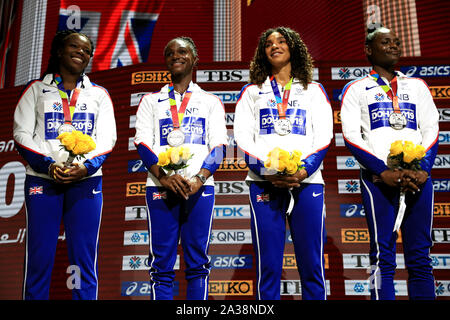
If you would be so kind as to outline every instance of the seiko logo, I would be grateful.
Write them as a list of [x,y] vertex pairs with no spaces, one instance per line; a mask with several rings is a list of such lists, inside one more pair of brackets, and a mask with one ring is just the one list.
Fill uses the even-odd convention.
[[224,158],[222,162],[222,163],[217,170],[220,171],[247,171],[248,169],[247,165],[244,159],[242,158]]
[[434,216],[437,217],[450,217],[450,203],[435,203],[434,206]]
[[[369,243],[369,233],[368,229],[364,228],[355,228],[351,229],[347,228],[343,228],[342,230],[341,228],[341,235],[342,243]],[[400,234],[397,240],[397,243],[401,243],[401,237]]]
[[221,281],[215,280],[210,280],[208,289],[210,295],[253,295],[253,280],[234,280],[236,281],[230,280]]
[[126,195],[127,197],[132,196],[145,196],[146,192],[146,183],[144,182],[130,182],[132,183],[127,183],[126,190]]
[[148,83],[170,83],[171,81],[171,77],[169,71],[142,71],[138,72],[132,73],[131,80],[131,84],[134,85]]

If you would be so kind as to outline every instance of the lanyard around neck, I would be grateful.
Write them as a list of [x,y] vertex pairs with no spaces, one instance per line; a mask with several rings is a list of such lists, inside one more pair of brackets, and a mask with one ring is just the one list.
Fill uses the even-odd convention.
[[183,119],[186,108],[191,97],[192,93],[191,91],[186,91],[182,100],[179,112],[178,112],[175,98],[174,89],[173,83],[169,83],[169,90],[168,94],[169,94],[170,109],[172,116],[173,125],[174,129],[178,129],[180,126],[180,118]]
[[373,70],[370,73],[370,75],[374,81],[378,82],[377,83],[383,90],[388,96],[391,99],[393,107],[395,113],[401,113],[401,111],[399,105],[397,93],[398,89],[397,76],[394,76],[389,85],[384,82],[380,75]]
[[72,95],[71,99],[69,101],[69,97],[64,87],[62,79],[60,75],[56,74],[55,73],[54,80],[57,85],[58,89],[62,102],[63,106],[64,118],[64,123],[69,124],[73,123],[72,122],[72,118],[75,108],[81,89],[79,88],[75,88]]
[[291,78],[284,88],[283,98],[282,99],[278,89],[278,85],[274,76],[271,76],[270,81],[275,98],[276,99],[279,118],[282,119],[286,117],[286,112],[290,94],[293,78]]

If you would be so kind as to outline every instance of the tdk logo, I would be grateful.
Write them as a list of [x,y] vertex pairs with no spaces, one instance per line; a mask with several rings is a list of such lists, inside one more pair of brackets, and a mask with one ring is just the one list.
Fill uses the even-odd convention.
[[213,92],[211,93],[219,97],[224,104],[229,104],[236,103],[239,97],[239,91],[222,91],[218,92]]

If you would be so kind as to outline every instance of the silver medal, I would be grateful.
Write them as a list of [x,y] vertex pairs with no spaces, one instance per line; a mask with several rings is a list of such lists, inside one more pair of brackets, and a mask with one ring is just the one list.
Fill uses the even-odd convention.
[[167,139],[168,144],[172,147],[177,147],[182,145],[183,143],[184,145],[185,138],[185,134],[179,129],[174,129],[168,134]]
[[274,129],[277,134],[282,136],[290,134],[292,131],[292,124],[290,120],[288,119],[278,119],[274,121]]
[[58,131],[57,129],[59,135],[65,132],[69,132],[69,133],[76,130],[76,129],[73,125],[66,123],[62,124],[58,129]]
[[394,112],[390,114],[389,119],[389,123],[392,128],[396,130],[400,130],[404,128],[406,126],[407,122],[406,118],[405,117],[402,113],[396,113]]

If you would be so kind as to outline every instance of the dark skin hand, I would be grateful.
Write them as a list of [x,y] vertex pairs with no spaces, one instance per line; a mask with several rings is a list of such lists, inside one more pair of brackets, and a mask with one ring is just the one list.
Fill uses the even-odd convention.
[[389,186],[394,187],[400,187],[404,191],[409,191],[414,193],[420,191],[420,186],[427,180],[428,176],[427,172],[422,170],[417,171],[406,169],[401,170],[397,169],[388,169],[381,173],[380,176],[383,182]]
[[[199,178],[195,177],[190,180],[187,179],[178,174],[167,176],[163,169],[157,165],[153,165],[150,170],[153,175],[158,179],[162,186],[170,190],[181,197],[187,200],[190,196],[198,192],[198,190],[204,185]],[[207,178],[211,175],[210,171],[203,168],[198,172]]]
[[293,175],[281,175],[277,174],[271,175],[267,175],[266,174],[265,179],[271,182],[275,187],[282,188],[288,188],[299,187],[302,180],[303,181],[308,176],[306,171],[307,170],[303,169],[298,171]]
[[85,166],[81,166],[76,163],[69,167],[65,166],[61,167],[55,164],[52,164],[49,171],[49,175],[54,179],[56,183],[67,184],[75,182],[87,176],[87,170]]
[[[190,196],[198,192],[198,190],[204,185],[198,177],[194,177],[189,181],[191,189],[191,190],[188,195],[189,196]],[[202,174],[207,180],[211,173],[209,170],[203,168],[199,171],[199,174]]]
[[163,169],[155,163],[150,169],[151,173],[158,179],[162,186],[180,196],[185,199],[187,199],[191,191],[191,186],[188,180],[178,174],[167,176]]

